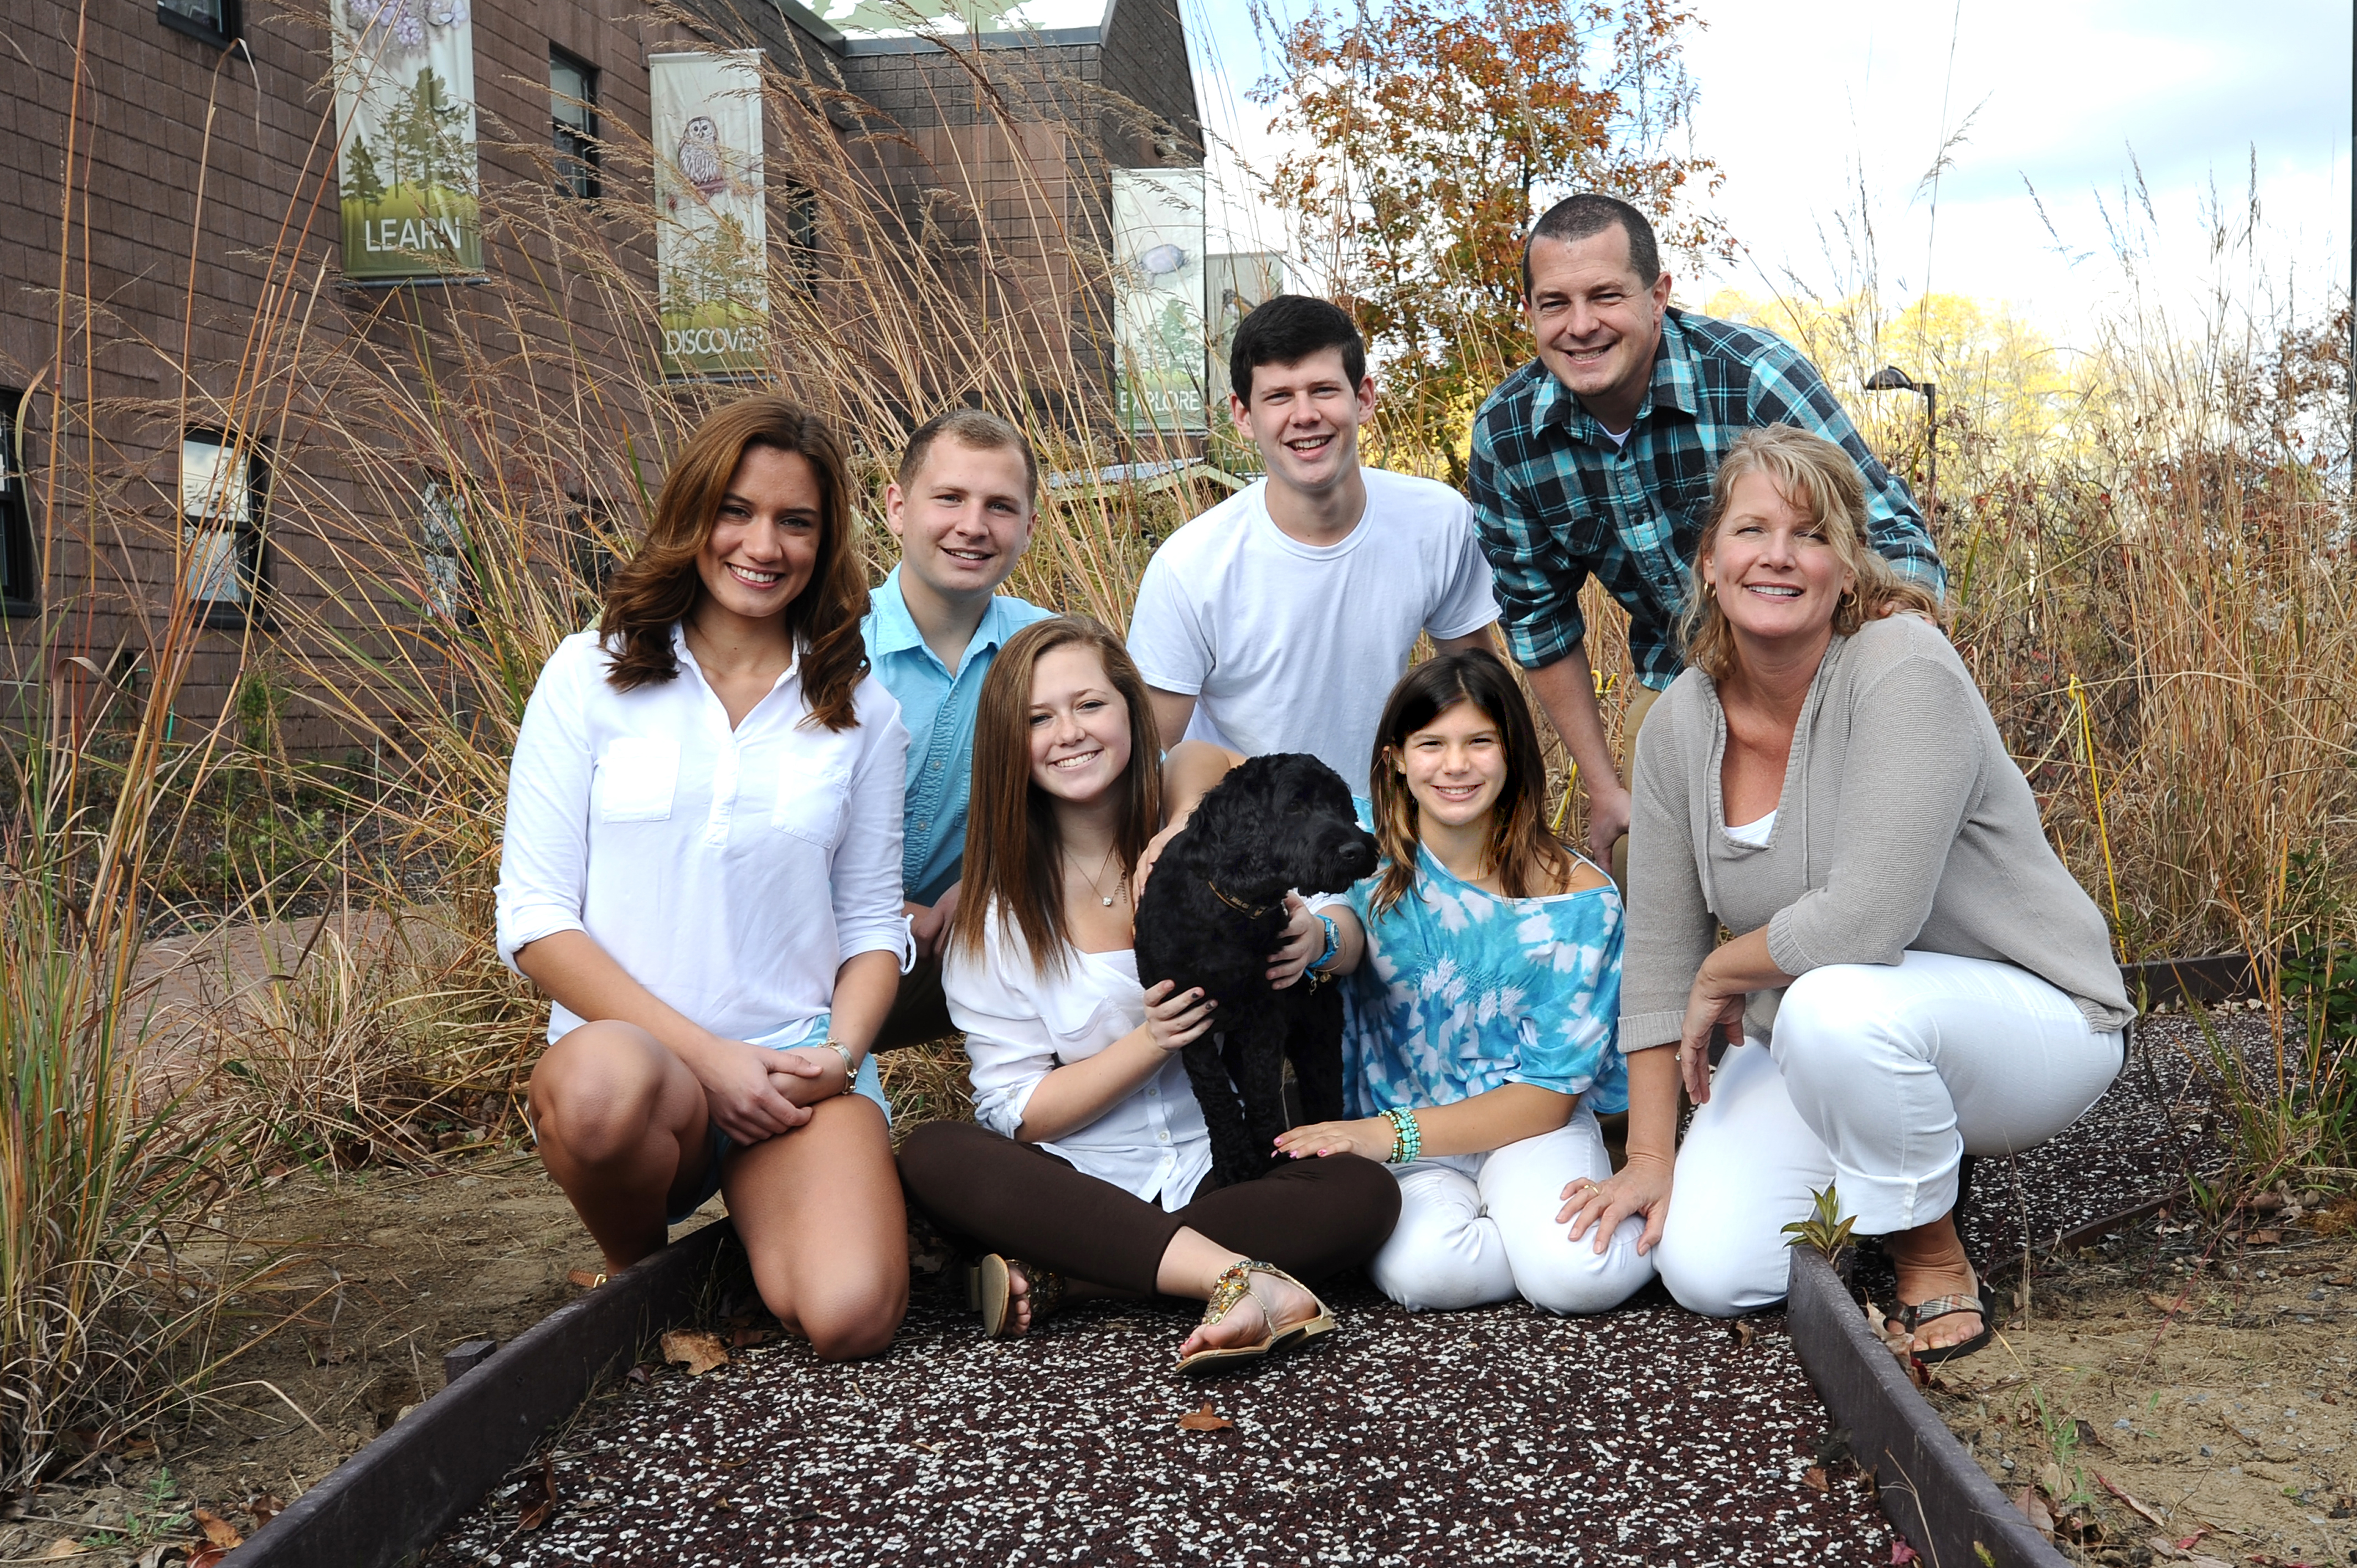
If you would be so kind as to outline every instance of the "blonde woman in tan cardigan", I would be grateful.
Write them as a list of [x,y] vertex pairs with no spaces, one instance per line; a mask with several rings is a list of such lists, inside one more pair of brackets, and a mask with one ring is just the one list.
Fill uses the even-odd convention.
[[[1860,1234],[1880,1237],[1899,1273],[1891,1326],[1924,1360],[1965,1354],[1986,1342],[1991,1322],[1953,1219],[1961,1157],[2014,1153],[2051,1138],[2100,1096],[2119,1069],[2129,1008],[2102,917],[2046,843],[2035,801],[1962,660],[1934,626],[1938,603],[1893,575],[1864,543],[1862,481],[1844,451],[1810,433],[1779,425],[1747,434],[1718,469],[1684,624],[1687,666],[1650,718],[1638,746],[1620,1034],[1631,1098],[1628,1165],[1606,1183],[1566,1188],[1564,1215],[1575,1238],[1641,1212],[1664,1283],[1691,1310],[1726,1316],[1770,1305],[1785,1294],[1789,1266],[1782,1225],[1808,1215],[1813,1192],[1832,1185]],[[1698,1106],[1682,1147],[1674,1143],[1679,1079]],[[1734,1040],[1714,1073],[1708,1048],[1720,1036]]]

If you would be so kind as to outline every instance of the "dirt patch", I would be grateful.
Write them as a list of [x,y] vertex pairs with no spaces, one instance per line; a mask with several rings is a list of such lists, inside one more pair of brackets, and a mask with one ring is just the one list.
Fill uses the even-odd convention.
[[225,1240],[189,1256],[199,1267],[238,1262],[269,1275],[231,1300],[213,1355],[231,1355],[195,1411],[89,1463],[79,1476],[21,1498],[22,1518],[0,1524],[0,1560],[37,1556],[62,1538],[88,1545],[91,1563],[135,1563],[156,1543],[197,1541],[199,1506],[243,1532],[257,1527],[251,1503],[291,1500],[443,1385],[443,1352],[469,1339],[510,1339],[579,1293],[565,1276],[576,1267],[597,1265],[597,1249],[532,1153],[510,1150],[451,1163],[436,1174],[366,1171],[332,1176],[299,1173],[239,1204],[221,1219]]
[[1987,1351],[1935,1370],[1932,1403],[2009,1497],[2030,1487],[2057,1521],[2058,1545],[2076,1562],[2137,1564],[2163,1561],[2324,1566],[2357,1558],[2357,1240],[2326,1211],[2324,1230],[2280,1216],[2226,1231],[2190,1216],[2150,1218],[2094,1249],[2042,1262],[2027,1291],[2006,1286],[2014,1315]]

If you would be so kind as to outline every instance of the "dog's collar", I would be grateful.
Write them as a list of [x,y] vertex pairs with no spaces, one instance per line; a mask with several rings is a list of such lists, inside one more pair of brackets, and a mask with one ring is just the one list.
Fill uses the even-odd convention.
[[1249,918],[1258,918],[1273,911],[1281,906],[1275,904],[1255,908],[1239,901],[1225,893],[1207,879],[1205,885],[1222,903]]

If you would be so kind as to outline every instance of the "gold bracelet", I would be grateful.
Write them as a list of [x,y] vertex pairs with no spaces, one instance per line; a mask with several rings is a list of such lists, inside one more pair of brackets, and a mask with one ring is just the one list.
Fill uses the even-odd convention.
[[840,1042],[830,1037],[823,1042],[825,1047],[834,1050],[842,1058],[846,1073],[846,1084],[841,1094],[854,1094],[857,1072],[857,1064],[850,1049]]

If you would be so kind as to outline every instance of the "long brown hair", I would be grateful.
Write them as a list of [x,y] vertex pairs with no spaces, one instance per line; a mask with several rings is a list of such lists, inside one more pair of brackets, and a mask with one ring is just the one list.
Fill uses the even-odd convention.
[[1401,768],[1408,738],[1461,703],[1471,704],[1497,724],[1505,754],[1506,775],[1501,795],[1493,804],[1480,874],[1497,873],[1506,897],[1521,898],[1561,889],[1571,875],[1573,858],[1546,826],[1544,807],[1545,776],[1542,752],[1526,699],[1500,658],[1486,650],[1470,649],[1437,656],[1412,669],[1396,685],[1381,717],[1371,767],[1370,788],[1377,842],[1386,863],[1371,906],[1375,916],[1386,913],[1413,886],[1418,865],[1417,807]]
[[1114,850],[1126,876],[1161,823],[1160,743],[1146,684],[1118,637],[1086,616],[1068,615],[1035,623],[1010,638],[995,657],[979,693],[968,832],[960,902],[951,925],[951,946],[978,955],[992,918],[1025,940],[1037,973],[1061,972],[1069,942],[1062,899],[1062,845],[1050,798],[1031,778],[1030,715],[1035,671],[1045,654],[1075,645],[1093,650],[1127,709],[1132,755]]
[[607,587],[598,631],[612,655],[607,680],[619,691],[668,682],[678,674],[671,628],[690,615],[705,592],[697,564],[728,487],[748,450],[764,446],[806,458],[820,480],[822,524],[812,577],[782,613],[801,662],[801,682],[814,720],[833,731],[855,726],[854,691],[869,668],[859,628],[869,603],[865,573],[854,538],[845,461],[837,440],[825,424],[780,394],[758,393],[732,402],[711,413],[685,442],[668,472],[647,539],[637,553],[615,572]]
[[1794,426],[1773,424],[1749,429],[1734,445],[1714,475],[1708,521],[1696,546],[1686,608],[1678,622],[1685,662],[1723,682],[1734,671],[1736,653],[1733,633],[1714,593],[1706,591],[1703,563],[1713,553],[1738,481],[1753,473],[1766,473],[1787,501],[1809,517],[1857,582],[1836,605],[1832,626],[1836,635],[1850,636],[1870,621],[1900,612],[1921,613],[1939,624],[1943,607],[1932,592],[1902,576],[1869,545],[1863,479],[1854,460],[1840,446],[1818,435]]

